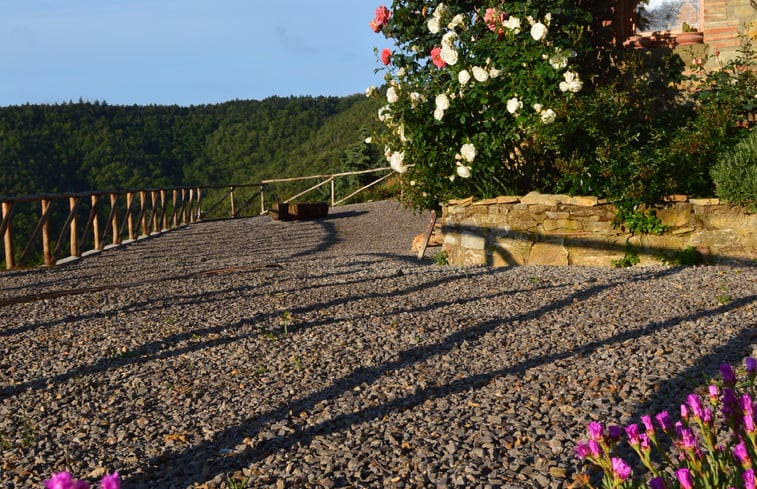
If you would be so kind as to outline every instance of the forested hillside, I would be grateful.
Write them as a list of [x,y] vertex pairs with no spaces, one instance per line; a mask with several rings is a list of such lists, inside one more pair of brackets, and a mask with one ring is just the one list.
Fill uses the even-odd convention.
[[234,101],[221,104],[186,107],[172,106],[114,106],[98,102],[83,102],[54,105],[26,105],[0,108],[0,194],[7,196],[100,189],[178,185],[244,183],[284,176],[296,176],[384,165],[363,141],[375,128],[379,101],[359,95],[344,97],[273,97],[258,101]]

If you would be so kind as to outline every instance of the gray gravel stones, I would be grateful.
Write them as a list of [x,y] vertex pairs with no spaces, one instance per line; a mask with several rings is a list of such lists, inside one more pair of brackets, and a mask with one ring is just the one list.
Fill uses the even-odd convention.
[[0,486],[7,488],[37,487],[54,471],[67,470],[94,483],[105,471],[120,470],[126,488],[224,488],[247,477],[247,487],[449,487],[494,488],[567,487],[577,467],[571,452],[586,423],[594,419],[623,423],[642,414],[674,406],[706,375],[714,375],[721,362],[739,363],[752,352],[757,338],[757,268],[751,266],[610,269],[541,267],[490,269],[445,267],[415,260],[408,248],[413,235],[424,231],[428,216],[409,213],[390,201],[337,208],[327,220],[283,223],[265,217],[198,224],[98,254],[60,268],[0,273]]

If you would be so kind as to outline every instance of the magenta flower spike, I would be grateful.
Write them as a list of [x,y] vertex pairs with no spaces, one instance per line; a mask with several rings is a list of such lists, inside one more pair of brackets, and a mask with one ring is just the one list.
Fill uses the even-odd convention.
[[681,419],[685,421],[688,420],[689,414],[688,408],[686,404],[681,404],[680,409],[680,413]]
[[575,456],[580,459],[584,459],[591,454],[591,450],[586,442],[580,442],[575,445],[574,452]]
[[735,384],[736,379],[734,370],[730,364],[722,364],[719,369],[723,382],[728,385],[732,385]]
[[753,403],[752,399],[749,394],[744,393],[739,400],[740,407],[742,412],[745,416],[753,416],[754,412],[753,407]]
[[588,445],[591,455],[596,458],[600,457],[602,453],[602,451],[598,441],[593,439],[588,441]]
[[660,427],[663,432],[669,432],[671,429],[671,422],[669,414],[667,411],[663,411],[658,413],[655,417]]
[[645,433],[641,433],[639,436],[640,448],[643,453],[649,453],[651,450],[651,441],[649,436]]
[[639,437],[639,428],[637,424],[634,423],[626,426],[625,431],[628,437],[629,444],[632,446],[638,446],[640,442]]
[[691,474],[688,468],[681,468],[676,471],[676,477],[682,489],[693,489],[693,482]]
[[620,426],[614,425],[609,425],[608,428],[608,437],[614,442],[619,442],[623,435],[623,430]]
[[119,474],[116,470],[113,474],[105,475],[101,481],[101,485],[102,489],[120,489],[121,487]]
[[757,360],[751,357],[747,357],[745,361],[746,369],[747,373],[752,377],[756,375],[757,373]]
[[749,469],[745,470],[742,476],[744,481],[744,485],[745,489],[755,489],[755,475],[753,469]]
[[687,396],[686,402],[692,413],[695,419],[701,419],[703,415],[703,409],[700,397],[697,394],[693,393]]
[[734,456],[745,469],[751,467],[751,461],[750,461],[746,446],[743,440],[740,440],[740,442],[734,446],[732,450]]
[[711,405],[715,406],[717,404],[719,397],[719,390],[717,386],[715,385],[710,385],[708,388],[709,397],[709,401]]
[[651,416],[647,414],[641,416],[641,421],[645,428],[645,431],[647,435],[651,438],[655,433],[655,429],[652,420]]
[[74,481],[71,474],[68,472],[64,471],[55,474],[49,479],[44,481],[45,489],[74,489]]
[[612,464],[613,473],[616,480],[623,481],[627,480],[630,476],[632,471],[631,467],[622,459],[614,456],[611,460]]
[[592,440],[601,441],[604,439],[604,428],[602,424],[598,422],[590,422],[587,426],[587,428],[589,435]]
[[649,488],[652,489],[667,489],[667,485],[666,487],[664,480],[660,477],[655,477],[649,480]]

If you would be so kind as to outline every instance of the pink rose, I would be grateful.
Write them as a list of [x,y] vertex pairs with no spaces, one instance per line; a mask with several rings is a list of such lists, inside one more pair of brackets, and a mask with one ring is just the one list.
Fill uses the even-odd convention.
[[385,48],[382,51],[381,55],[381,59],[384,65],[389,65],[391,62],[391,52],[389,49]]
[[376,9],[375,14],[375,20],[378,25],[381,26],[385,25],[390,19],[392,14],[390,10],[386,6],[382,5]]
[[372,31],[376,33],[380,32],[381,28],[381,24],[380,26],[375,20],[371,20],[369,24]]
[[439,47],[434,47],[431,51],[431,58],[434,65],[439,68],[443,68],[447,65],[441,57],[441,48]]
[[494,32],[498,32],[498,34],[502,34],[504,32],[501,25],[504,21],[505,14],[499,11],[495,8],[488,8],[485,13],[484,17],[484,21],[489,29]]

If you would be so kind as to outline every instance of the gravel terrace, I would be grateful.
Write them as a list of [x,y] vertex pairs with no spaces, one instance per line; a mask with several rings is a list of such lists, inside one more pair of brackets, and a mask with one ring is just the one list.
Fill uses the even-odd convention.
[[675,407],[705,375],[715,375],[721,362],[739,363],[757,347],[757,266],[665,267],[614,269],[568,267],[458,268],[417,261],[409,248],[413,236],[425,230],[429,216],[405,211],[392,201],[338,207],[323,221],[281,223],[267,217],[200,223],[104,252],[57,268],[0,273],[0,485],[6,489],[36,487],[54,471],[67,470],[94,483],[106,471],[119,470],[125,488],[202,488],[247,487],[378,487],[567,488],[579,467],[573,457],[574,439],[584,436],[586,423],[595,419],[623,423],[642,414]]

